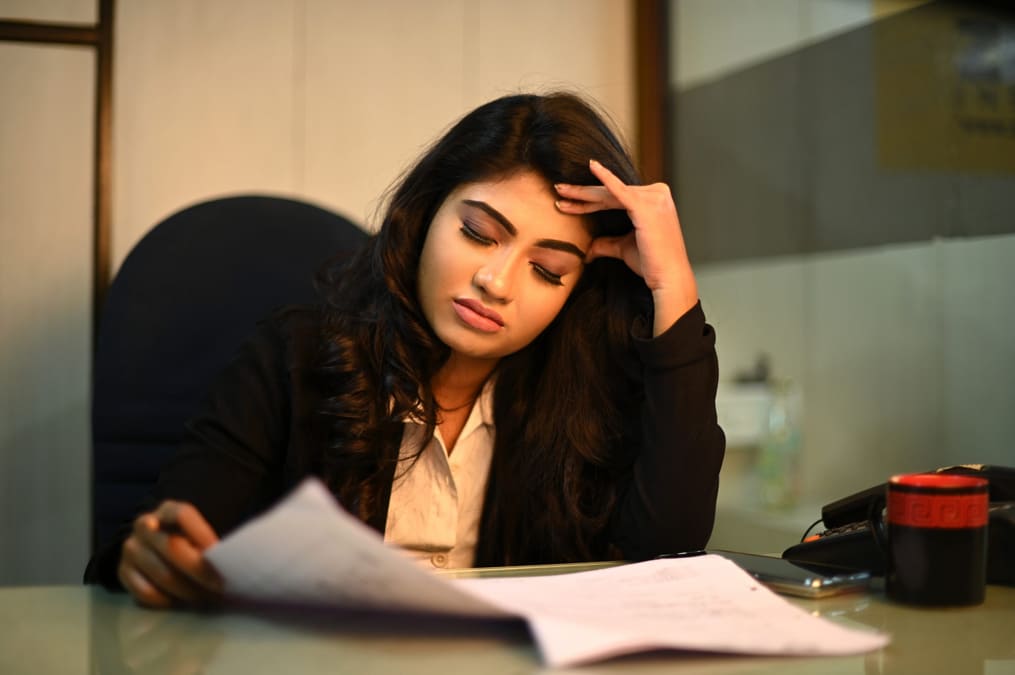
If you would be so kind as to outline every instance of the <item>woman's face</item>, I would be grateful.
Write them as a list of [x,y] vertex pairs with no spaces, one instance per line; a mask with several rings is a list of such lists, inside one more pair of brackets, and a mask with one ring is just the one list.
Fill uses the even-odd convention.
[[525,170],[497,180],[461,185],[449,195],[437,212],[426,236],[419,266],[418,286],[422,310],[432,329],[456,356],[493,362],[526,346],[544,330],[558,314],[582,274],[584,256],[592,239],[583,218],[560,213],[555,206],[556,194],[539,175]]

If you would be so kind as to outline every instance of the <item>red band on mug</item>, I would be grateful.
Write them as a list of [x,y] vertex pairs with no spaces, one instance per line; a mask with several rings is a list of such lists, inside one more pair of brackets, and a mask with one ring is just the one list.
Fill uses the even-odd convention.
[[973,528],[986,526],[988,521],[988,493],[948,495],[944,494],[910,493],[898,491],[888,491],[888,519],[890,523],[903,526],[923,528],[941,528],[952,529]]

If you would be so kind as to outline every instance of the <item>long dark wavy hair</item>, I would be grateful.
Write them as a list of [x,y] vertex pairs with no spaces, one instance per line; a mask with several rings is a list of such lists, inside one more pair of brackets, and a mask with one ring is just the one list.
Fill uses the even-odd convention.
[[[431,220],[448,195],[460,185],[500,178],[521,170],[533,171],[549,183],[599,184],[589,170],[589,159],[598,159],[628,185],[642,182],[619,138],[591,105],[569,92],[544,95],[514,95],[496,99],[467,114],[427,150],[392,190],[380,229],[349,263],[326,268],[318,282],[326,300],[323,369],[328,395],[322,411],[329,421],[330,439],[319,470],[342,504],[365,521],[382,526],[399,450],[404,417],[411,412],[426,422],[428,438],[439,421],[440,410],[429,383],[450,354],[425,320],[417,296],[418,263]],[[599,259],[588,264],[560,314],[532,343],[498,363],[494,393],[495,446],[476,556],[477,566],[589,560],[619,556],[606,537],[606,527],[639,440],[625,437],[626,420],[638,420],[641,375],[631,360],[631,328],[639,316],[651,323],[651,297],[643,281],[618,260]],[[608,211],[587,215],[593,236],[622,234],[633,227],[623,211]]]

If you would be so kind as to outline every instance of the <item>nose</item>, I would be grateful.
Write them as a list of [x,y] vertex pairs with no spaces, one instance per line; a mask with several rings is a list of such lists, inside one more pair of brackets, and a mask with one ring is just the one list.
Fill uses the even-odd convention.
[[514,281],[514,269],[515,265],[510,256],[505,255],[501,256],[495,256],[487,260],[476,272],[473,279],[474,284],[490,298],[503,303],[509,302],[512,296]]

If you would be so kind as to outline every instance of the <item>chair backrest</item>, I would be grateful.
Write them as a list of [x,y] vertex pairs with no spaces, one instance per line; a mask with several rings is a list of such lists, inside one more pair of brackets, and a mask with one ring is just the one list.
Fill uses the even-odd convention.
[[174,214],[154,227],[131,251],[111,284],[99,324],[93,375],[92,427],[93,449],[93,548],[110,538],[132,514],[157,479],[160,469],[181,441],[184,422],[196,412],[211,382],[262,318],[281,305],[317,301],[313,277],[322,264],[333,257],[350,254],[365,240],[366,234],[349,220],[329,211],[290,199],[262,196],[238,196],[199,203]]

